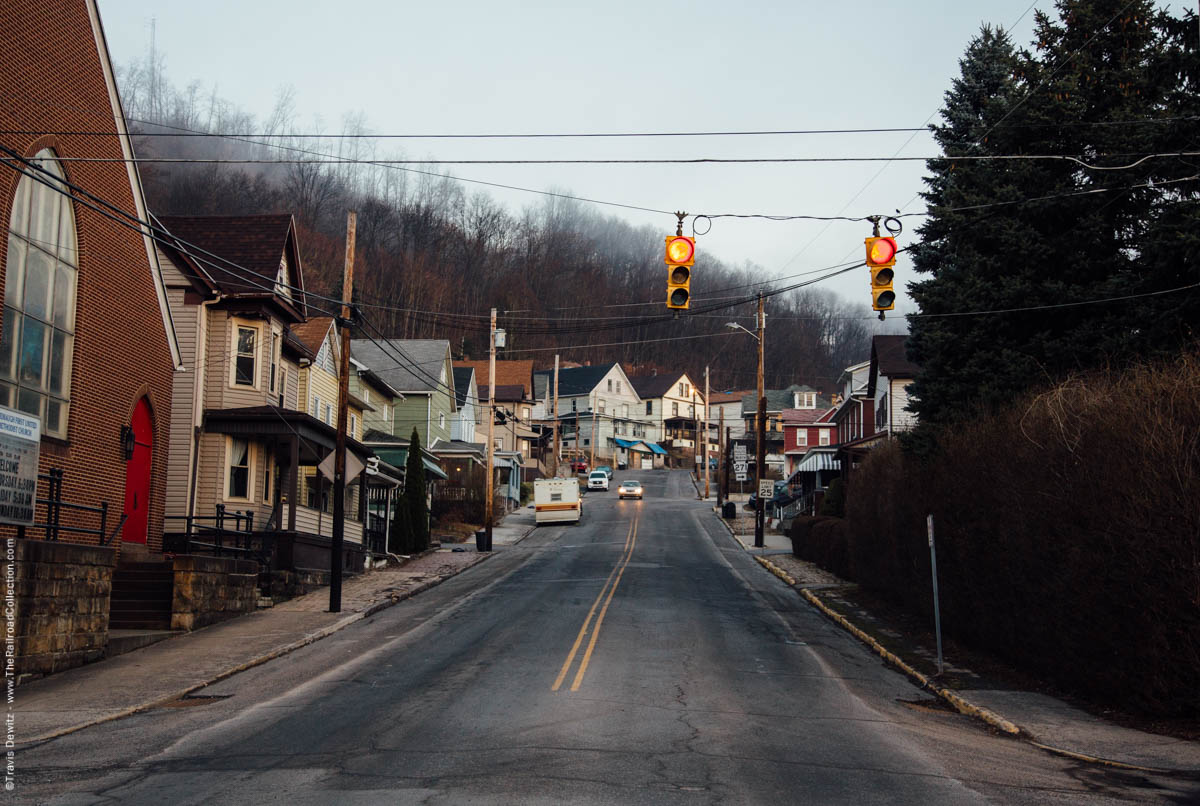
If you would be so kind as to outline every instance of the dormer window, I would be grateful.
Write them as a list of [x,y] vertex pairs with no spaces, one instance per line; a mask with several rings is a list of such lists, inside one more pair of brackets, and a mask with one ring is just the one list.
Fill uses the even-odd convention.
[[286,298],[291,299],[292,297],[290,286],[288,279],[288,265],[286,255],[281,257],[275,282],[274,292]]
[[334,363],[333,351],[330,343],[327,339],[322,345],[322,347],[317,357],[317,364],[325,371],[333,375],[339,374]]

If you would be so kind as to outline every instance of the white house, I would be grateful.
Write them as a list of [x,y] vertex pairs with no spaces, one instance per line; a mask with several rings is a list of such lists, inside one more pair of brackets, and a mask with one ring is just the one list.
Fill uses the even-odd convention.
[[908,388],[915,379],[919,368],[908,360],[905,346],[907,335],[876,335],[872,341],[867,398],[874,403],[875,432],[891,437],[900,432],[912,429],[916,424],[916,415],[905,410],[908,403]]
[[[575,454],[590,457],[594,452],[597,462],[617,463],[621,450],[615,439],[649,439],[650,422],[644,413],[644,403],[620,365],[614,363],[602,365],[564,368],[559,369],[557,419],[560,425],[563,454]],[[549,376],[549,399],[545,405],[553,407],[553,370],[541,370],[534,376]],[[542,386],[535,378],[535,388]]]

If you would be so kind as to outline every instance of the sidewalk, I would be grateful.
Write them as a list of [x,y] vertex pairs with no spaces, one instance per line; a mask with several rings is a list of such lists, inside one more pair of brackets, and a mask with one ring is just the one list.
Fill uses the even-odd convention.
[[[15,692],[15,725],[18,744],[25,746],[178,699],[194,691],[312,643],[436,585],[493,555],[478,553],[473,541],[456,546],[452,544],[396,567],[390,567],[345,579],[340,613],[328,613],[329,591],[327,587],[263,610],[171,638],[125,654],[23,684]],[[532,510],[527,517],[517,511],[508,515],[503,524],[493,527],[493,545],[510,546],[522,540],[533,528]]]
[[936,648],[925,637],[899,633],[895,623],[885,623],[862,606],[857,585],[848,583],[813,564],[791,556],[790,540],[781,534],[766,534],[766,549],[753,549],[753,521],[749,518],[750,536],[733,531],[741,525],[728,526],[734,538],[764,565],[835,622],[859,638],[893,666],[962,713],[982,719],[996,729],[1025,740],[1047,751],[1084,761],[1143,771],[1200,773],[1200,742],[1140,731],[1104,720],[1068,703],[1039,692],[1015,689],[1009,681],[999,686],[997,681],[945,660],[945,676],[937,677]]

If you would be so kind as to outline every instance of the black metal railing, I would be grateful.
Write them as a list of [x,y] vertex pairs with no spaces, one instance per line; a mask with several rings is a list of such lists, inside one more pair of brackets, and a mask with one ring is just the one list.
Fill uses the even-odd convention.
[[254,513],[248,510],[244,512],[228,510],[224,504],[217,504],[214,516],[165,516],[165,521],[182,523],[181,529],[167,531],[164,535],[164,550],[171,553],[241,557],[258,560],[264,567],[269,566],[272,552],[272,535],[268,532],[253,532]]
[[[57,541],[63,533],[95,535],[101,545],[106,545],[116,538],[126,520],[124,514],[111,536],[107,532],[108,502],[103,502],[98,506],[94,506],[72,503],[63,500],[63,490],[64,470],[52,469],[44,474],[38,474],[38,480],[46,482],[47,497],[35,497],[35,522],[29,526],[17,525],[17,536],[25,539],[27,530],[44,531],[44,540]],[[98,528],[70,524],[76,519],[69,517],[73,513],[97,516]],[[44,508],[44,521],[37,521],[38,508]],[[69,523],[63,524],[64,511],[68,515]]]
[[384,517],[375,513],[368,513],[368,523],[364,525],[363,534],[363,542],[365,547],[374,554],[385,554],[387,549],[387,534]]

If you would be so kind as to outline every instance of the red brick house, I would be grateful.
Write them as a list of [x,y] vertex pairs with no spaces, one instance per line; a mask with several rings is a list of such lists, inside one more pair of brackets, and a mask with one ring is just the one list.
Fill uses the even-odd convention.
[[836,408],[820,409],[785,409],[781,415],[784,431],[784,454],[786,458],[786,478],[796,471],[801,460],[813,448],[835,446],[838,440],[837,425],[831,421]]
[[[29,537],[58,538],[54,552],[33,540],[19,541],[18,565],[30,573],[39,562],[73,562],[110,567],[115,554],[161,553],[173,374],[181,362],[152,239],[134,223],[148,218],[95,0],[44,0],[38,3],[0,3],[0,83],[4,97],[0,115],[1,135],[0,214],[9,225],[8,243],[0,252],[0,284],[4,292],[3,331],[0,341],[0,404],[41,419],[40,474],[61,473],[61,501],[90,509],[62,509],[60,530],[28,529]],[[76,640],[44,640],[30,633],[18,639],[18,655],[38,658],[34,671],[47,671],[93,658],[101,651],[107,628],[107,583],[71,592],[76,599],[94,595],[104,600],[103,616],[85,606],[78,622],[55,627],[89,637]],[[68,546],[105,544],[113,547],[72,555]],[[35,511],[35,524],[47,517],[44,503]],[[99,507],[109,508],[101,536]],[[53,497],[44,478],[38,496]],[[112,136],[80,135],[71,132],[117,132]],[[15,527],[4,526],[0,534],[12,537]],[[96,579],[96,572],[80,573],[79,579]],[[18,633],[30,625],[19,618]]]

